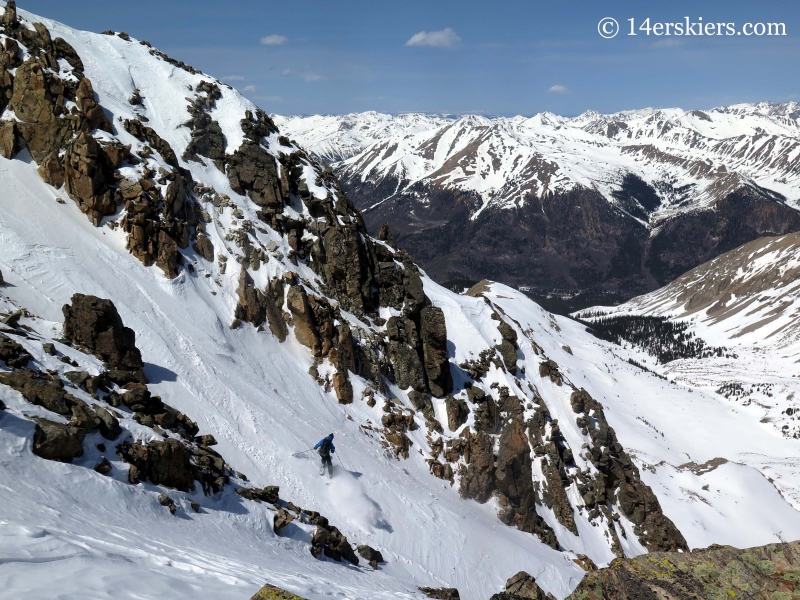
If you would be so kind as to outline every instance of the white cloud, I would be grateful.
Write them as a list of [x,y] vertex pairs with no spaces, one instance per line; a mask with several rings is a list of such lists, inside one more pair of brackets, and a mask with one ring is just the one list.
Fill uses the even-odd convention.
[[424,46],[442,48],[451,48],[457,44],[461,39],[452,28],[449,27],[439,31],[422,31],[415,34],[405,43],[405,46]]
[[548,90],[548,92],[553,93],[566,93],[570,90],[564,86],[560,85],[552,85]]
[[236,75],[232,75],[230,76],[226,76],[222,78],[222,81],[229,81],[233,82],[240,81],[245,81],[245,78],[241,76]]
[[650,45],[651,48],[663,48],[674,47],[682,45],[682,41],[675,39],[663,39],[657,41]]
[[252,92],[256,91],[256,86],[254,85],[248,85],[241,90],[244,92]]
[[286,69],[281,73],[285,77],[298,77],[308,82],[312,82],[321,80],[322,76],[317,74],[310,71],[303,71],[299,72],[295,70],[291,69]]
[[260,41],[261,45],[272,46],[282,45],[287,42],[289,38],[285,36],[276,34],[274,34],[264,37]]

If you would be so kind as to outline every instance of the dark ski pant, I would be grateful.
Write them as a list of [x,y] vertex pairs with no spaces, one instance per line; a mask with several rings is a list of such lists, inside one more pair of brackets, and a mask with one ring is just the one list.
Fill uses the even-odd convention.
[[332,464],[332,459],[330,454],[320,454],[321,459],[323,468],[327,467],[328,474],[332,476],[333,467]]

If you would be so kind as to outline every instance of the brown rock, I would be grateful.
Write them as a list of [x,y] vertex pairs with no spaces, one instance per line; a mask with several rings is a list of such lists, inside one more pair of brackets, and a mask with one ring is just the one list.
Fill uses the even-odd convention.
[[0,383],[7,385],[20,392],[26,400],[32,404],[42,406],[51,411],[61,415],[68,415],[73,414],[66,401],[66,395],[63,389],[60,379],[49,381],[40,373],[21,369],[16,371],[0,373]]
[[451,431],[455,432],[466,422],[469,412],[466,402],[462,399],[458,399],[452,396],[447,396],[446,401],[446,408],[448,419],[448,426]]
[[128,446],[122,445],[118,446],[118,453],[124,460],[132,465],[129,475],[129,480],[133,483],[147,479],[155,484],[173,488],[186,492],[194,490],[194,477],[189,453],[183,444],[174,438],[170,438],[164,441],[154,440],[145,445],[140,441]]
[[133,330],[124,326],[114,304],[109,300],[81,294],[73,294],[71,305],[67,304],[62,309],[65,318],[64,327],[64,337],[77,346],[85,348],[106,362],[111,368],[134,371],[143,368],[141,354],[135,344],[135,334]]
[[440,397],[452,392],[452,379],[449,368],[449,363],[447,357],[447,330],[443,311],[439,307],[429,306],[422,309],[420,316],[420,336],[422,344],[425,370],[427,375],[429,389],[434,396]]
[[0,155],[7,159],[12,159],[20,149],[19,134],[16,122],[8,121],[2,121],[0,124]]
[[417,588],[428,597],[437,600],[460,600],[460,596],[458,590],[455,588],[439,588],[422,587]]
[[300,285],[292,285],[289,289],[287,295],[287,305],[293,317],[295,328],[295,336],[300,343],[310,348],[314,356],[322,356],[322,342],[317,331],[313,313],[309,304],[307,295],[305,289]]
[[210,262],[213,262],[214,258],[214,248],[212,243],[206,235],[202,233],[198,233],[196,242],[193,246],[193,248],[201,257]]
[[282,508],[279,508],[277,513],[273,519],[273,529],[274,533],[279,534],[280,530],[285,527],[293,521],[295,517],[290,513]]
[[69,462],[74,458],[83,454],[83,443],[87,430],[43,419],[36,419],[36,425],[34,434],[32,451],[37,456],[50,460]]

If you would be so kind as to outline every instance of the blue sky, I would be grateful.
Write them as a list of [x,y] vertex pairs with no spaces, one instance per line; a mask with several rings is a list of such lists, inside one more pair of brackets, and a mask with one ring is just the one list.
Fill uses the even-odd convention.
[[[646,107],[706,108],[740,102],[800,100],[800,3],[792,1],[661,2],[657,1],[538,1],[408,0],[404,1],[234,0],[227,2],[200,0],[140,0],[133,2],[86,0],[19,0],[19,7],[87,30],[121,29],[212,75],[227,81],[269,112],[286,114],[339,113],[362,111],[529,115],[546,110],[571,117],[589,109],[605,112]],[[734,23],[738,31],[746,23],[785,23],[787,36],[646,36],[637,26],[649,16],[651,24],[684,21],[687,15],[691,21]],[[603,17],[615,17],[623,30],[613,39],[601,39],[596,26]],[[637,36],[627,36],[630,17],[636,20]]]

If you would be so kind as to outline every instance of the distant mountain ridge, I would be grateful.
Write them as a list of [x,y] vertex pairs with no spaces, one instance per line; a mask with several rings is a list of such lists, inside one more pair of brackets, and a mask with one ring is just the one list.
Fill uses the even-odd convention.
[[434,116],[412,113],[395,116],[372,112],[339,116],[274,117],[282,131],[332,166],[372,230],[388,220],[398,238],[438,282],[490,277],[546,295],[589,296],[619,301],[658,288],[692,267],[765,234],[780,234],[797,231],[800,171],[800,105],[763,103],[726,106],[709,110],[645,109],[603,115],[591,110],[571,119],[544,112],[530,117]]

